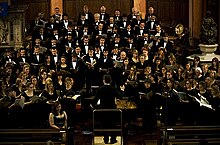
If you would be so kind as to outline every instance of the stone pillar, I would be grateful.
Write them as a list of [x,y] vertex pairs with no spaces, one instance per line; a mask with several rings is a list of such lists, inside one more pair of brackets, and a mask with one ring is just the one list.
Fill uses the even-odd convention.
[[9,9],[8,12],[8,16],[4,18],[0,19],[0,25],[2,25],[2,29],[0,31],[0,41],[1,39],[0,45],[1,43],[0,48],[6,48],[10,47],[15,49],[16,50],[20,49],[22,47],[25,35],[25,30],[24,32],[25,26],[25,11],[27,8],[27,6],[25,5]]
[[[219,17],[218,29],[218,35],[219,41],[218,41],[220,45],[220,19]],[[219,8],[220,6],[220,2],[218,0]],[[220,54],[220,49],[218,49],[218,53]],[[219,10],[219,15],[220,17],[220,8]]]
[[192,23],[191,30],[192,28],[191,32],[192,31],[191,35],[192,33],[192,37],[199,38],[200,33],[201,25],[203,14],[203,1],[199,0],[190,0],[192,3],[191,2],[192,6],[192,10],[190,11],[192,16]]
[[[23,43],[22,40],[22,21],[20,20],[23,20],[19,18],[15,20],[13,24],[13,28],[14,38],[14,49],[17,50],[21,48]],[[19,17],[21,17],[20,15]]]
[[53,15],[54,14],[54,10],[57,6],[60,10],[60,13],[62,16],[63,12],[63,0],[50,0],[50,15]]
[[146,13],[146,0],[134,0],[134,7],[137,11],[141,12],[141,15],[144,20]]

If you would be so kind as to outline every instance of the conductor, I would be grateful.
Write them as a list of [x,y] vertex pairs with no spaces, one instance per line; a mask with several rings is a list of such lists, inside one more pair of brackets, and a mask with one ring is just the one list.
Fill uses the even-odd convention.
[[[116,88],[115,88],[112,86],[111,85],[112,80],[110,75],[104,75],[103,78],[103,83],[104,85],[99,87],[96,92],[95,97],[94,103],[98,104],[98,108],[103,109],[116,109],[116,106],[115,101],[118,95]],[[114,114],[112,113],[103,113],[105,114],[101,115],[102,124],[104,128],[108,128],[115,127],[113,126],[116,124],[109,119],[114,118]],[[107,144],[109,143],[109,136],[111,136],[110,140],[110,144],[113,144],[117,142],[116,137],[116,136],[114,133],[106,132],[104,134],[104,143]]]

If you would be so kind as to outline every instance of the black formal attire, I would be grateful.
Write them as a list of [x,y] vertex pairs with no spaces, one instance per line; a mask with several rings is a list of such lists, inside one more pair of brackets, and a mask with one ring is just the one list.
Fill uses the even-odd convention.
[[5,66],[8,62],[9,63],[15,64],[16,60],[16,58],[12,56],[4,56],[2,57],[0,62],[1,66]]
[[144,92],[143,93],[149,94],[148,97],[141,97],[141,101],[140,105],[141,103],[142,117],[143,131],[145,132],[152,133],[156,128],[156,100],[157,100],[155,96],[155,91],[151,83],[151,86],[149,88],[145,88]]
[[29,56],[25,55],[23,56],[19,56],[16,60],[18,65],[22,65],[24,63],[30,63],[30,61],[31,61]]
[[149,30],[149,34],[152,35],[154,35],[156,30],[156,26],[160,23],[157,21],[148,21],[146,25],[147,30]]
[[59,28],[59,24],[55,23],[54,23],[49,22],[45,24],[45,29],[47,34],[48,33],[52,34],[53,29],[55,28]]
[[78,56],[76,61],[73,61],[69,62],[71,76],[73,79],[76,85],[75,88],[77,91],[81,91],[79,90],[83,89],[85,82],[85,67],[86,67],[83,61],[82,61]]
[[62,29],[67,29],[68,24],[69,25],[72,25],[73,24],[72,21],[68,20],[61,20],[60,25]]
[[146,22],[150,21],[150,19],[152,15],[156,16],[157,20],[158,18],[158,16],[154,13],[147,13],[145,16],[145,18]]
[[174,48],[173,47],[173,43],[169,41],[165,41],[162,39],[161,38],[160,45],[160,46],[166,48],[166,52],[169,56],[170,53],[176,54],[176,52]]
[[60,99],[62,100],[60,101],[63,107],[63,110],[65,110],[68,116],[68,118],[67,123],[69,127],[73,127],[76,119],[76,105],[77,101],[69,98],[67,97],[74,97],[72,96],[76,95],[76,93],[73,87],[73,86],[69,89],[66,88],[61,91],[61,96],[63,97],[64,95],[68,98],[64,98]]
[[100,13],[100,20],[105,22],[106,24],[107,20],[109,20],[109,16],[110,17],[108,13],[104,12],[106,13]]
[[42,27],[44,25],[43,21],[39,20],[32,20],[32,22],[30,24],[30,31],[31,33],[35,33],[40,27],[41,25]]
[[[98,73],[97,64],[98,60],[96,56],[94,54],[91,58],[88,54],[84,57],[84,62],[87,63],[86,72],[86,80],[87,92],[90,92],[91,90],[91,86],[93,85],[97,86],[99,84],[97,84],[98,82],[96,81],[98,77]],[[92,64],[93,63],[93,66],[89,65]],[[89,62],[90,64],[88,64]]]
[[80,27],[88,26],[89,24],[88,20],[84,19],[85,20],[79,19],[77,22],[77,26]]
[[51,63],[52,65],[57,67],[58,63],[59,64],[61,56],[58,54],[54,55],[51,55]]
[[43,31],[39,31],[35,32],[32,36],[32,42],[34,43],[33,46],[35,45],[35,41],[36,39],[40,39],[42,41],[47,41],[50,36],[45,30],[44,28]]
[[86,12],[80,12],[78,16],[78,19],[81,19],[81,16],[84,15],[85,15],[85,19],[88,20],[88,21],[90,25],[93,21],[94,20],[92,12],[84,13]]
[[122,25],[122,16],[116,16],[115,14],[114,18],[115,22],[118,27],[121,27]]
[[[115,88],[109,85],[106,85],[99,87],[96,92],[95,97],[95,104],[100,98],[100,106],[98,106],[102,109],[116,109],[115,98],[119,97],[118,96],[117,92]],[[112,118],[116,118],[115,117],[114,113],[110,112],[112,113],[102,113],[103,115],[102,114],[101,118],[103,125],[104,128],[110,128],[115,126],[115,122],[112,121]],[[104,135],[104,142],[107,143],[108,143],[109,139],[109,135],[110,134],[106,133]],[[116,142],[116,135],[112,134],[111,135],[111,142]]]

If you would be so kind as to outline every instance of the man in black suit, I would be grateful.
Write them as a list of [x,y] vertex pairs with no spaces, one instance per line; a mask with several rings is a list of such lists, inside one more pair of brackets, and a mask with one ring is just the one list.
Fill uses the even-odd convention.
[[156,31],[151,35],[153,35],[157,37],[161,38],[165,35],[165,31],[162,29],[160,24],[159,23],[156,27]]
[[79,45],[80,45],[81,51],[83,54],[88,54],[89,50],[90,45],[91,47],[91,42],[88,35],[83,36],[85,37],[81,37],[83,38]]
[[34,51],[32,55],[31,56],[31,63],[34,65],[39,65],[44,63],[44,54],[40,53],[40,48],[37,44],[34,48]]
[[109,15],[110,14],[106,13],[106,7],[105,6],[101,6],[100,11],[100,20],[105,22],[106,24],[107,20],[109,20]]
[[124,41],[128,41],[126,40],[130,37],[135,37],[135,31],[134,31],[131,23],[129,22],[126,24],[127,26],[125,30],[123,30],[122,35],[122,39],[123,37]]
[[84,58],[83,57],[84,61],[85,65],[86,63],[86,86],[87,92],[90,92],[91,88],[92,85],[97,86],[98,84],[97,85],[98,81],[97,83],[98,74],[98,70],[97,65],[98,59],[94,53],[94,48],[90,46],[88,52]]
[[59,24],[61,19],[61,15],[60,10],[57,6],[54,10],[55,14],[51,16],[53,16],[55,20],[55,22]]
[[39,27],[44,26],[44,23],[40,20],[40,16],[38,15],[36,15],[34,19],[31,21],[30,26],[30,33],[35,33],[38,29]]
[[86,19],[86,15],[84,14],[82,14],[80,18],[79,20],[78,18],[77,25],[77,26],[82,28],[83,27],[86,25],[89,25],[89,21]]
[[37,75],[39,70],[40,64],[41,66],[44,62],[44,54],[40,53],[40,46],[37,45],[34,47],[34,51],[31,55],[31,56],[30,60],[32,69],[31,69],[33,72],[33,74]]
[[116,9],[115,11],[114,18],[115,23],[116,21],[117,26],[121,27],[119,26],[121,26],[122,18],[121,13],[119,9]]
[[83,8],[83,12],[80,12],[78,16],[78,19],[81,19],[81,15],[85,15],[85,19],[89,21],[88,22],[89,24],[93,22],[94,19],[93,16],[92,12],[89,11],[88,5],[84,5]]
[[127,20],[130,22],[132,22],[133,19],[136,19],[136,16],[138,12],[136,8],[133,7],[132,10],[131,15],[130,13],[127,17]]
[[60,24],[62,31],[62,32],[66,29],[67,30],[69,25],[72,25],[73,24],[72,21],[70,21],[67,13],[65,13],[64,12],[63,17],[60,23]]
[[[116,109],[115,99],[119,96],[118,95],[116,88],[115,89],[112,85],[111,87],[111,76],[109,75],[104,75],[103,78],[103,83],[104,85],[98,88],[95,95],[95,101],[94,101],[97,105],[97,102],[101,102],[100,103],[99,107],[102,109]],[[107,114],[101,113],[103,114],[101,118],[103,125],[103,127],[107,128],[112,127],[114,128],[115,124],[116,123],[112,122],[110,118],[115,118],[114,113],[110,112],[111,113],[105,113]],[[116,137],[117,136],[113,133],[105,133],[104,136],[104,140],[105,144],[108,144],[109,140],[109,135],[111,135],[110,142],[112,144],[116,143],[117,142]]]
[[[49,37],[50,37],[48,33],[47,33],[43,27],[40,27],[38,31],[34,34],[32,36],[32,44],[33,48],[35,45],[39,45],[43,47],[47,47],[49,41]],[[38,39],[40,40],[40,44],[36,44],[35,40]]]
[[19,54],[20,56],[17,57],[17,61],[16,59],[18,65],[20,65],[24,63],[30,63],[30,58],[26,53],[26,49],[25,48],[21,48]]
[[0,61],[1,67],[6,66],[6,64],[11,63],[15,65],[16,64],[15,61],[16,59],[13,54],[15,52],[11,49],[7,49],[6,48],[5,53],[1,59]]
[[166,32],[164,36],[162,40],[161,38],[160,45],[161,47],[165,48],[165,53],[169,55],[171,53],[176,54],[176,52],[174,48],[173,49],[173,44],[169,39],[168,33],[167,35]]
[[57,47],[53,47],[50,49],[51,53],[51,63],[56,66],[57,66],[60,61],[60,54],[57,53],[59,53],[57,49]]
[[155,34],[156,28],[156,27],[159,23],[159,21],[157,21],[157,19],[156,15],[154,15],[152,14],[150,18],[150,21],[148,21],[146,26],[147,28],[148,31],[149,29],[149,34],[151,35]]
[[145,16],[145,20],[146,22],[150,21],[152,15],[155,15],[157,18],[157,16],[154,11],[154,8],[153,7],[149,7],[148,12]]
[[49,18],[49,22],[45,24],[45,27],[46,33],[52,34],[54,28],[59,28],[59,24],[55,23],[55,20],[53,16],[50,16]]
[[85,82],[85,65],[82,60],[82,59],[78,57],[76,53],[74,53],[76,52],[72,53],[71,60],[69,63],[71,76],[75,81],[75,84],[78,84],[75,86],[77,91],[81,91],[79,90],[83,89]]

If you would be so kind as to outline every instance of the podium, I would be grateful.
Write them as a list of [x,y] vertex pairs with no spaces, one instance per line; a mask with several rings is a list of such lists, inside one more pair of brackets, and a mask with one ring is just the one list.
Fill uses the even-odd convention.
[[[100,137],[98,138],[99,142],[98,144],[96,141],[97,137],[99,136],[103,136],[103,134],[108,133],[113,133],[116,135],[116,139],[120,139],[120,141],[118,140],[118,142],[114,144],[123,144],[123,135],[122,128],[123,130],[122,115],[122,110],[120,109],[96,109],[94,110],[93,111],[93,145],[100,145],[104,144],[103,138],[100,139]],[[102,135],[99,134],[101,133]]]

